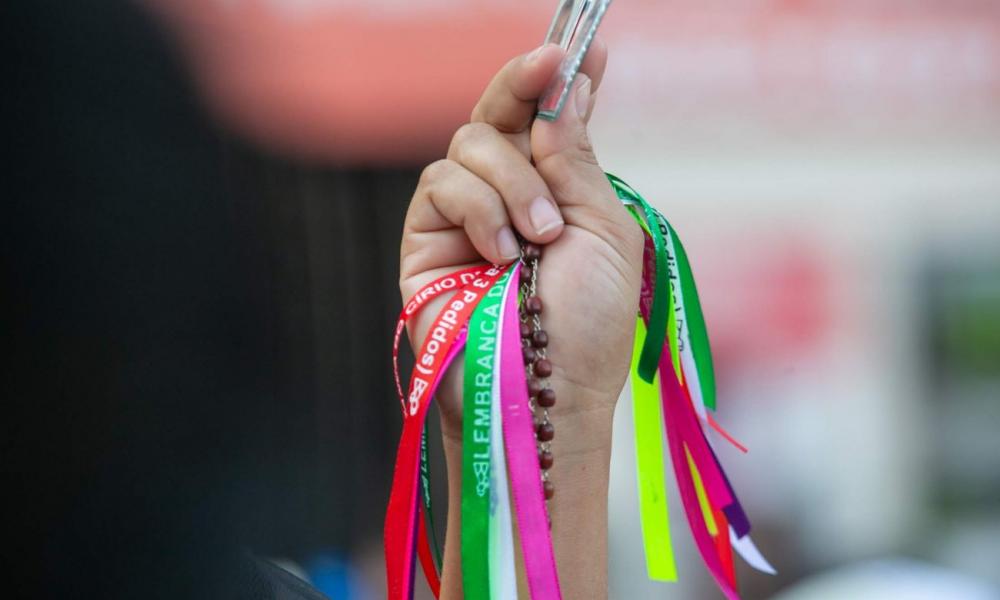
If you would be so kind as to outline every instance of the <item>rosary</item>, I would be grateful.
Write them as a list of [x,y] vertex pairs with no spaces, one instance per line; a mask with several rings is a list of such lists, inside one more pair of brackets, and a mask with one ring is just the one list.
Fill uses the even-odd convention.
[[[550,420],[548,410],[556,405],[556,392],[547,385],[546,380],[552,373],[552,366],[547,357],[548,334],[541,326],[542,302],[537,293],[538,268],[541,257],[541,247],[529,243],[523,245],[519,280],[524,301],[520,308],[520,333],[528,379],[527,388],[531,411],[535,415],[539,462],[544,496],[547,502],[554,496],[555,488],[549,477],[549,470],[554,464],[551,446],[556,430]],[[547,522],[551,529],[551,517]]]
[[[439,594],[440,551],[434,535],[425,421],[435,389],[456,356],[464,349],[462,414],[461,566],[464,596],[472,600],[517,599],[516,543],[520,548],[524,573],[532,599],[545,600],[562,598],[552,545],[548,505],[555,495],[555,484],[550,478],[555,430],[549,414],[558,397],[548,381],[554,369],[548,355],[549,335],[541,325],[544,306],[538,291],[542,247],[522,242],[520,259],[513,264],[469,267],[430,282],[405,304],[396,327],[393,356],[395,379],[404,417],[384,531],[388,597],[394,600],[411,600],[417,559],[435,596]],[[660,213],[624,181],[608,173],[611,188],[645,233],[641,290],[630,374],[641,523],[648,576],[657,581],[676,581],[677,575],[669,529],[664,458],[669,456],[692,537],[706,567],[726,599],[738,599],[734,553],[759,572],[776,573],[750,539],[750,523],[716,455],[710,433],[746,451],[715,419],[715,378],[708,335],[690,264],[677,232]],[[539,103],[538,118],[556,120],[610,0],[562,0],[545,41],[560,44],[568,53]],[[407,394],[403,392],[397,364],[399,340],[406,324],[430,299],[448,297],[418,351]]]

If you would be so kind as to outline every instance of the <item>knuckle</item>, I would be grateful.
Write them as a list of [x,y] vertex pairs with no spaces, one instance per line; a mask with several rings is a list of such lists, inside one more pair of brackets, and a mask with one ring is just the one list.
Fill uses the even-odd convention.
[[454,134],[452,141],[452,146],[458,148],[469,145],[481,137],[481,123],[476,122],[474,123],[467,123],[459,127]]
[[491,126],[485,123],[480,122],[466,123],[458,129],[452,138],[450,155],[461,156],[468,152],[470,148],[480,144],[485,140],[489,138],[493,130]]
[[480,194],[476,195],[473,200],[476,204],[478,210],[473,212],[488,218],[492,218],[497,213],[503,202],[502,195],[491,187],[487,187],[482,190]]
[[492,105],[488,96],[484,95],[477,102],[470,116],[470,124],[482,124],[489,121]]
[[422,172],[419,181],[419,186],[428,187],[447,176],[452,169],[451,161],[447,159],[441,159],[427,165]]
[[484,189],[468,196],[463,211],[463,226],[470,235],[475,236],[478,232],[492,230],[504,219],[503,212],[500,206],[501,199],[498,193],[491,189]]
[[504,193],[505,194],[516,197],[522,192],[526,182],[525,172],[516,166],[497,161],[489,166],[490,175]]

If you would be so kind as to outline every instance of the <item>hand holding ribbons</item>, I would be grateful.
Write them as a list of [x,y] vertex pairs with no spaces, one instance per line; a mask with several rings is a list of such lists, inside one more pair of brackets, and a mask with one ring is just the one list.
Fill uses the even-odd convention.
[[[561,48],[548,45],[510,61],[491,81],[472,113],[471,121],[456,132],[446,157],[425,169],[407,215],[401,250],[401,292],[405,301],[437,278],[476,265],[509,264],[519,256],[516,234],[528,241],[546,245],[538,275],[540,296],[546,308],[546,328],[551,334],[549,350],[556,368],[550,380],[561,401],[551,412],[561,431],[554,474],[560,482],[560,496],[550,504],[555,552],[566,597],[585,597],[606,587],[606,500],[611,421],[615,402],[627,377],[641,279],[643,231],[616,196],[595,157],[586,128],[606,63],[607,50],[599,40],[593,45],[572,90],[572,99],[557,122],[535,120],[536,102],[564,57]],[[449,519],[442,582],[442,596],[461,592],[459,557],[462,415],[462,369],[460,356],[444,377],[436,397],[441,412],[449,470]],[[410,339],[418,350],[450,294],[435,296],[409,323]],[[575,545],[559,538],[576,531]],[[589,555],[581,561],[583,547]]]
[[[597,402],[609,414],[626,378],[641,276],[642,231],[616,197],[593,153],[586,127],[608,55],[602,44],[594,43],[574,86],[574,99],[557,122],[534,121],[535,103],[563,57],[557,46],[546,46],[509,62],[491,82],[473,112],[471,122],[457,130],[446,157],[425,169],[406,218],[401,253],[401,291],[405,300],[437,277],[479,263],[508,264],[519,256],[513,229],[528,241],[546,244],[545,257],[539,275],[541,296],[547,308],[547,327],[553,334],[551,354],[558,357],[554,383],[570,386],[558,411],[593,411]],[[461,431],[460,369],[452,369],[443,383],[439,399],[447,433]],[[410,326],[410,337],[416,343],[423,339],[443,298],[428,307]]]
[[[676,579],[666,502],[663,455],[670,457],[687,520],[701,557],[727,599],[738,598],[733,559],[734,551],[759,571],[774,572],[749,538],[750,523],[715,454],[710,430],[735,443],[712,416],[716,404],[711,349],[690,263],[678,235],[663,216],[622,180],[602,172],[590,143],[587,128],[608,51],[599,40],[591,46],[562,113],[555,121],[535,120],[536,103],[564,57],[561,47],[545,46],[510,61],[491,81],[467,123],[456,132],[446,157],[425,169],[410,206],[402,236],[400,289],[406,304],[397,328],[396,344],[406,326],[418,359],[406,394],[399,380],[404,422],[385,526],[388,596],[395,600],[412,598],[415,549],[433,590],[442,597],[494,600],[513,598],[604,598],[607,594],[607,498],[613,409],[631,368],[641,518],[649,577],[666,581]],[[429,541],[434,531],[417,513],[431,515],[424,424],[431,398],[440,406],[449,489],[447,537],[440,581]],[[538,313],[544,305],[549,364],[521,346],[531,331],[519,333],[519,299],[519,238],[544,246],[544,259],[526,274],[525,305],[539,334]],[[542,390],[534,378],[532,394],[553,393],[539,422],[528,399],[525,363],[535,376],[547,377],[552,390]],[[542,483],[557,480],[559,492],[545,505]],[[514,526],[520,539],[519,575],[515,574]],[[550,413],[561,434],[550,451]]]

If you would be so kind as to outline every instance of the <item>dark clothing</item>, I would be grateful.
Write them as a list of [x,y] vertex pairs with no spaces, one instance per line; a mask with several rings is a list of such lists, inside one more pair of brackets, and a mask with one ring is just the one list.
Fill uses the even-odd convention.
[[273,342],[261,322],[260,294],[253,293],[261,254],[247,228],[244,209],[223,184],[218,142],[164,36],[135,6],[120,1],[6,0],[2,21],[5,62],[14,68],[5,80],[4,144],[8,151],[2,221],[5,271],[3,387],[8,412],[3,425],[4,562],[19,572],[5,584],[5,597],[280,599],[319,598],[306,584],[240,550],[268,514],[245,499],[258,485],[254,478],[269,458],[259,442],[267,408],[274,404]]

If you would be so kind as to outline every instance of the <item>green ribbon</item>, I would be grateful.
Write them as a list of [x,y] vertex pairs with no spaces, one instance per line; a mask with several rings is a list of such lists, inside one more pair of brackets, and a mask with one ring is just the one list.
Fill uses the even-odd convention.
[[628,204],[636,205],[641,208],[647,225],[646,230],[652,237],[656,259],[653,301],[650,313],[647,335],[644,339],[639,359],[637,372],[642,379],[648,383],[652,383],[659,365],[660,358],[667,335],[669,320],[673,313],[672,296],[669,292],[669,277],[665,238],[665,231],[661,229],[661,224],[654,209],[633,189],[619,178],[609,173],[605,173],[620,200]]
[[[661,354],[667,349],[679,379],[682,375],[681,330],[685,325],[704,406],[715,411],[716,403],[714,371],[707,330],[689,260],[680,239],[666,219],[629,185],[612,174],[606,174],[616,193],[653,243],[655,270],[648,327],[638,320],[631,372],[641,519],[648,574],[653,580],[676,581],[677,573],[671,539],[664,472],[663,419],[657,378]],[[461,559],[464,596],[472,600],[488,600],[491,596],[490,565],[490,545],[496,542],[490,515],[490,450],[492,386],[499,319],[504,292],[512,273],[508,270],[488,292],[470,318],[464,368],[461,530]],[[440,570],[441,556],[433,522],[429,489],[430,477],[425,430],[422,440],[420,474],[429,535]]]
[[489,572],[490,443],[492,394],[492,384],[496,371],[494,363],[500,310],[505,288],[513,270],[506,272],[487,293],[473,313],[468,326],[468,335],[465,353],[463,393],[462,497],[461,506],[461,554],[464,597],[471,600],[486,600],[490,599]]
[[[639,320],[631,369],[641,518],[648,574],[653,580],[676,581],[677,571],[671,542],[664,472],[663,417],[656,378],[662,353],[667,350],[679,377],[682,369],[680,354],[680,327],[687,326],[691,350],[705,406],[715,410],[714,373],[706,327],[689,261],[677,234],[663,216],[624,181],[608,173],[608,178],[617,195],[653,242],[655,269],[648,328]],[[490,505],[490,447],[492,388],[499,316],[505,288],[511,276],[508,271],[488,293],[470,318],[464,366],[461,531],[461,552],[463,587],[466,599],[486,600],[490,598]],[[425,494],[427,513],[431,519],[429,494]],[[421,477],[428,474],[422,462]]]
[[426,523],[425,525],[438,572],[440,572],[442,567],[442,560],[440,546],[436,534],[433,516],[431,494],[431,477],[427,437],[426,424],[421,436],[420,461],[421,496],[425,507]]
[[[683,381],[682,367],[680,355],[680,324],[684,319],[683,311],[684,307],[678,294],[679,280],[672,236],[665,233],[665,249],[667,265],[670,299],[667,329],[668,335],[668,346],[670,351],[671,363],[674,367],[675,374],[679,381]],[[660,230],[669,232],[669,225],[661,222]]]
[[[679,350],[677,335],[676,313],[680,312],[687,326],[704,405],[711,410],[716,410],[716,391],[714,368],[707,329],[691,267],[685,249],[677,233],[661,213],[649,205],[641,195],[617,176],[605,173],[618,197],[630,208],[633,215],[653,241],[657,252],[656,282],[679,280],[683,304],[676,304],[672,293],[666,301],[669,305],[663,326],[669,337],[668,341],[675,369],[680,371]],[[657,365],[665,336],[657,335],[656,328],[661,327],[657,306],[658,294],[666,292],[665,286],[655,285],[654,302],[647,337],[644,342],[638,369],[643,379],[650,382]],[[645,221],[639,218],[636,208],[641,208]],[[654,350],[653,343],[658,344],[658,348]],[[661,279],[664,270],[668,273]]]
[[647,570],[650,580],[677,581],[677,571],[671,538],[664,463],[663,419],[658,378],[659,362],[666,342],[676,369],[680,369],[675,302],[676,271],[672,254],[668,249],[667,227],[660,221],[658,213],[638,193],[619,178],[607,174],[616,193],[653,243],[655,255],[655,279],[653,283],[653,302],[650,310],[648,331],[641,317],[637,321],[632,364],[630,371],[636,448],[636,461],[641,523]]
[[682,382],[681,327],[687,327],[687,336],[704,405],[713,411],[716,406],[714,371],[707,330],[691,268],[686,252],[676,232],[663,216],[629,185],[614,175],[606,174],[614,190],[653,243],[656,259],[653,304],[650,311],[648,332],[639,318],[631,372],[641,517],[647,568],[650,578],[667,581],[676,580],[676,568],[671,542],[663,473],[664,455],[661,430],[662,418],[658,386],[654,385],[660,358],[666,344],[678,379]]
[[660,214],[660,218],[667,227],[675,249],[682,293],[684,300],[684,315],[687,325],[698,378],[705,407],[714,411],[716,407],[716,392],[713,361],[707,329],[692,271],[684,247],[676,233],[666,220]]
[[[705,407],[714,411],[716,407],[716,390],[713,361],[707,329],[691,266],[684,247],[676,231],[659,211],[652,209],[661,230],[666,232],[666,243],[671,281],[678,280],[681,291],[682,303],[677,303],[672,313],[679,313],[686,324],[699,385]],[[675,368],[680,369],[676,337],[680,329],[672,325],[669,329],[671,337],[671,350]]]

